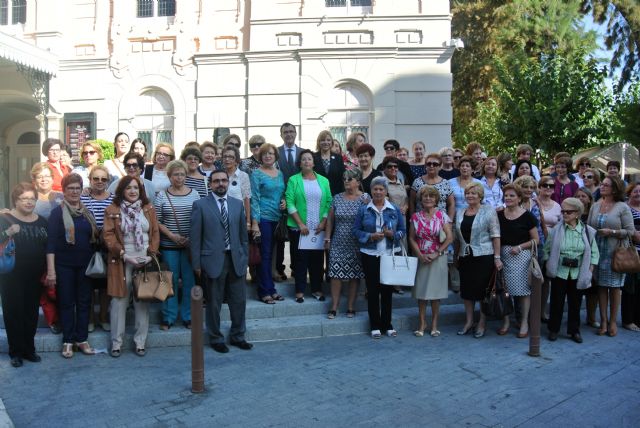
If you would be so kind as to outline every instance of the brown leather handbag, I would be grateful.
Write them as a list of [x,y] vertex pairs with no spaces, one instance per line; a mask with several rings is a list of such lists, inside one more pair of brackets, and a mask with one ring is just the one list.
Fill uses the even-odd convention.
[[636,273],[640,272],[640,258],[637,251],[630,238],[620,239],[613,253],[612,262],[612,271],[619,273]]
[[172,272],[160,264],[156,256],[154,255],[151,262],[147,263],[143,268],[134,272],[133,281],[134,296],[138,301],[149,302],[163,302],[169,297],[173,297],[174,293],[172,283]]

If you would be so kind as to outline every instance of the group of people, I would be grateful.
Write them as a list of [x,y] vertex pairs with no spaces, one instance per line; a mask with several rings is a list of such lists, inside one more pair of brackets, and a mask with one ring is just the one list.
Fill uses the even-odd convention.
[[[484,337],[488,321],[482,312],[476,321],[475,309],[499,270],[516,305],[517,338],[528,337],[531,288],[527,268],[532,257],[538,257],[545,273],[542,297],[543,321],[548,323],[549,341],[558,339],[566,299],[568,307],[567,334],[580,344],[580,309],[583,294],[587,302],[587,322],[602,335],[616,336],[619,307],[624,328],[640,332],[640,290],[636,290],[637,275],[614,272],[612,256],[619,240],[631,239],[640,250],[640,183],[625,184],[619,176],[620,163],[610,161],[604,179],[585,157],[573,164],[568,153],[556,154],[551,170],[544,176],[531,161],[532,147],[518,146],[515,163],[509,154],[485,156],[479,144],[471,143],[464,151],[447,147],[429,154],[423,142],[412,143],[412,156],[395,140],[385,140],[383,161],[374,168],[375,149],[359,131],[349,136],[344,151],[328,130],[319,133],[315,151],[298,147],[296,126],[286,122],[279,128],[283,144],[277,147],[256,134],[248,141],[251,157],[240,159],[241,137],[231,133],[221,144],[189,142],[178,159],[171,144],[157,143],[149,159],[145,142],[121,132],[114,137],[114,159],[104,160],[101,146],[92,140],[80,146],[81,165],[73,168],[61,160],[62,141],[48,138],[42,145],[47,160],[32,166],[30,183],[19,183],[11,193],[12,209],[0,216],[0,241],[15,240],[15,269],[2,275],[2,303],[12,365],[18,367],[27,361],[40,361],[33,344],[40,305],[53,333],[62,333],[62,357],[71,358],[75,352],[94,354],[87,335],[98,326],[111,333],[110,356],[121,356],[134,273],[159,257],[173,274],[174,295],[162,303],[161,330],[168,331],[180,320],[184,328],[191,328],[190,291],[197,282],[204,287],[207,301],[206,325],[210,343],[216,352],[229,352],[220,328],[220,309],[224,300],[229,305],[232,323],[229,343],[247,351],[253,346],[245,340],[246,277],[249,245],[258,246],[261,261],[249,268],[260,301],[271,306],[284,299],[275,286],[286,278],[283,250],[288,239],[296,303],[304,303],[306,295],[324,302],[323,281],[329,281],[332,300],[326,317],[338,317],[343,282],[348,284],[345,316],[355,318],[359,283],[364,279],[372,338],[398,335],[392,324],[392,297],[403,288],[380,284],[380,258],[405,248],[420,260],[412,293],[418,303],[419,325],[413,334],[438,336],[439,304],[450,288],[461,293],[467,317],[458,334]],[[144,357],[149,324],[149,303],[133,299],[135,319],[134,353]],[[84,274],[95,252],[105,253],[107,278],[93,279]],[[510,331],[511,319],[505,316],[497,333],[502,336]],[[426,316],[428,302],[432,313],[430,328]]]

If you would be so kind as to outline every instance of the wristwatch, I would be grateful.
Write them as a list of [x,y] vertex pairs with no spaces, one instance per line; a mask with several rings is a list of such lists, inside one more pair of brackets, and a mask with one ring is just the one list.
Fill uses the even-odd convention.
[[443,256],[445,254],[444,251],[438,251],[439,256]]

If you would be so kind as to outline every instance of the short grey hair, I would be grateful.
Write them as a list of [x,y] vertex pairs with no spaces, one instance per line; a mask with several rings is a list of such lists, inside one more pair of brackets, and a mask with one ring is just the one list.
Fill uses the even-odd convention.
[[578,211],[579,217],[583,215],[584,211],[584,206],[582,202],[577,198],[573,197],[567,197],[562,203],[562,204],[566,204],[570,206],[573,209]]
[[373,179],[370,185],[371,190],[374,186],[382,186],[388,193],[388,182],[385,176],[379,176],[374,178]]

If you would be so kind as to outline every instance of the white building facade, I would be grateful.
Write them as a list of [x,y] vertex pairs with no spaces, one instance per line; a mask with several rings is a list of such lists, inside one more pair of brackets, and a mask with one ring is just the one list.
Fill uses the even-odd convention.
[[[388,138],[395,138],[408,148],[413,141],[422,140],[431,151],[451,143],[451,83],[450,60],[454,51],[450,42],[451,14],[448,0],[60,0],[54,1],[0,0],[0,31],[18,42],[27,42],[54,59],[48,87],[48,109],[40,109],[37,99],[12,59],[0,57],[0,117],[0,144],[10,154],[5,160],[12,170],[7,175],[11,184],[26,178],[24,169],[14,169],[21,162],[27,164],[40,154],[39,145],[17,145],[21,135],[29,132],[43,138],[54,137],[74,146],[86,138],[112,140],[117,131],[127,132],[132,139],[139,136],[152,145],[162,141],[172,142],[178,152],[188,141],[212,140],[216,129],[238,134],[245,142],[253,134],[263,134],[269,142],[280,144],[279,127],[284,121],[296,124],[301,145],[314,149],[318,132],[328,128],[342,143],[351,131],[363,131],[378,150]],[[4,101],[12,93],[12,102]]]

